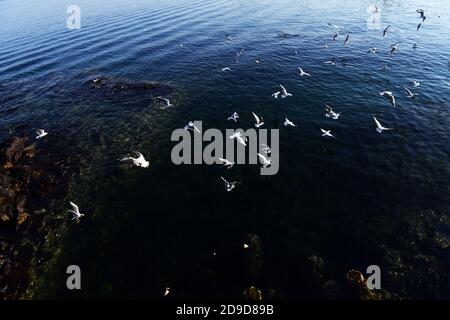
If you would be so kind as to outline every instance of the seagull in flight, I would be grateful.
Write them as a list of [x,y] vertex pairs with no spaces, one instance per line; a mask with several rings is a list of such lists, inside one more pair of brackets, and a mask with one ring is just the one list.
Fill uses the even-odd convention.
[[229,67],[225,67],[221,69],[222,72],[229,71],[231,71],[231,68]]
[[239,116],[237,112],[234,112],[232,115],[227,118],[227,120],[235,120],[233,121],[237,122],[237,120],[239,117]]
[[332,107],[328,105],[325,105],[325,109],[326,113],[325,116],[329,118],[331,118],[335,120],[339,120],[338,119],[341,113],[337,113],[333,111]]
[[422,23],[419,23],[417,27],[417,31],[419,31],[420,27],[421,29]]
[[236,186],[236,185],[238,182],[239,181],[230,182],[226,180],[226,179],[221,176],[221,179],[225,182],[225,186],[227,191],[228,192],[232,191]]
[[287,118],[285,118],[284,125],[285,126],[289,126],[296,127],[296,125]]
[[135,153],[137,157],[126,156],[121,159],[120,161],[131,161],[135,166],[140,167],[146,168],[149,167],[149,163],[140,152],[133,152]]
[[420,82],[413,80],[412,82],[414,83],[414,87],[419,87],[420,86]]
[[238,142],[239,143],[245,146],[246,146],[246,141],[247,139],[242,137],[241,131],[240,133],[239,131],[234,133],[230,136],[228,137],[231,139],[236,139]]
[[348,33],[344,42],[344,45],[347,46],[349,42],[349,35]]
[[391,26],[392,25],[388,25],[384,30],[383,33],[383,37],[385,37],[386,33],[387,33]]
[[246,50],[243,48],[239,50],[236,55],[236,63],[238,63],[240,59],[240,58],[244,52]]
[[162,97],[156,97],[156,99],[163,102],[164,103],[164,107],[159,107],[162,109],[166,109],[170,107],[174,107],[173,106],[170,101],[169,99]]
[[79,222],[79,219],[85,215],[81,213],[80,214],[79,208],[75,203],[71,202],[69,202],[72,208],[72,210],[69,210],[67,211],[73,214],[73,216],[72,220],[77,220],[75,221]]
[[424,16],[424,11],[423,9],[419,9],[415,11],[420,14],[420,19],[421,17],[423,22],[424,22],[426,18],[425,14]]
[[344,31],[344,28],[342,26],[334,25],[330,23],[327,23],[328,25],[336,29],[338,33],[339,32]]
[[268,145],[264,144],[261,144],[262,147],[261,150],[263,152],[266,154],[270,154],[271,153],[271,149]]
[[218,160],[222,162],[222,163],[227,169],[231,169],[235,163],[223,158],[218,158]]
[[381,125],[381,123],[375,118],[377,117],[373,117],[374,120],[377,128],[376,127],[376,131],[379,133],[380,133],[384,132],[382,131],[393,130],[393,128],[387,128]]
[[331,133],[331,130],[325,130],[321,128],[320,130],[321,130],[323,138],[325,136],[326,136],[330,137],[335,138]]
[[277,99],[281,96],[281,98],[285,98],[293,95],[289,93],[288,93],[284,86],[283,86],[280,84],[281,91],[276,92],[272,94],[273,97]]
[[258,128],[262,126],[264,124],[262,116],[261,119],[254,113],[252,111],[252,113],[254,117],[256,122],[255,127]]
[[336,39],[339,35],[339,31],[338,31],[334,34],[333,39],[333,40],[337,40]]
[[36,139],[40,139],[47,135],[48,133],[43,129],[38,129],[35,131],[37,135],[36,138]]
[[198,132],[196,133],[201,133],[200,131],[195,125],[193,121],[189,121],[189,123],[183,128],[186,130],[192,130]]
[[378,93],[382,96],[384,96],[387,97],[389,99],[391,104],[392,104],[395,108],[396,104],[395,98],[392,92],[390,91],[385,91]]
[[394,43],[396,44],[390,45],[390,51],[389,56],[393,56],[391,55],[394,54],[397,50],[398,52],[398,46],[399,42]]
[[263,166],[263,168],[265,168],[270,165],[271,165],[271,160],[269,159],[265,156],[259,153],[257,153],[259,159]]
[[336,65],[336,60],[333,56],[332,60],[326,61],[325,64]]
[[418,95],[413,93],[412,94],[411,90],[406,87],[404,87],[404,88],[407,93],[407,97],[411,99],[416,99],[414,98]]
[[300,72],[300,76],[312,76],[308,73],[304,72],[304,70],[302,68],[298,67],[298,68]]

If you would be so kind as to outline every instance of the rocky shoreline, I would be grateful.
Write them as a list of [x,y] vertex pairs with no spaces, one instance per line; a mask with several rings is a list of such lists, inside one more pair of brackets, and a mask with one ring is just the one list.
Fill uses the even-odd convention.
[[65,194],[70,177],[67,160],[56,160],[50,157],[47,151],[30,138],[24,137],[14,137],[1,148],[0,159],[1,170],[0,175],[0,299],[12,300],[25,298],[30,284],[30,274],[33,264],[40,264],[43,254],[42,249],[47,239],[48,233],[64,223],[65,219],[49,215],[53,200],[58,195]]

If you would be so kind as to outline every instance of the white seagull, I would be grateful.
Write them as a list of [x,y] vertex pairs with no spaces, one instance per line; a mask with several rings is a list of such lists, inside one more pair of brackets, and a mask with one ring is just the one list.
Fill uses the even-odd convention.
[[239,143],[245,146],[246,146],[246,139],[247,141],[246,137],[245,140],[242,136],[241,132],[236,132],[230,136],[228,137],[231,139],[236,139],[238,142]]
[[231,71],[231,68],[227,67],[225,67],[221,69],[222,72],[229,71]]
[[36,139],[40,139],[47,135],[48,133],[43,129],[38,129],[35,131],[37,135],[36,138]]
[[227,118],[227,120],[235,120],[233,121],[237,122],[237,120],[239,117],[240,116],[236,113],[238,112],[234,112],[232,115]]
[[386,130],[393,130],[393,128],[389,128],[383,127],[379,121],[374,117],[373,118],[376,124],[376,131],[379,133],[381,133]]
[[339,117],[341,113],[337,113],[333,111],[332,107],[328,105],[325,105],[325,109],[326,113],[325,116],[334,120],[338,120]]
[[420,82],[413,80],[412,82],[414,83],[414,87],[419,87],[420,86]]
[[268,145],[264,144],[261,144],[262,147],[261,150],[263,152],[266,154],[270,154],[271,153],[271,149]]
[[281,92],[281,97],[284,98],[291,96],[293,95],[289,93],[288,93],[284,86],[280,84]]
[[225,167],[227,167],[227,169],[231,169],[233,167],[234,163],[235,162],[232,162],[226,159],[222,158],[218,158],[218,160],[222,162]]
[[68,212],[72,213],[74,215],[72,219],[73,220],[77,220],[75,221],[79,222],[79,219],[85,215],[81,213],[80,214],[79,208],[75,203],[71,202],[69,202],[72,208],[72,210],[68,210]]
[[200,131],[195,125],[193,121],[191,121],[183,128],[186,130],[192,130],[198,132],[196,133],[201,133]]
[[300,76],[312,76],[308,73],[304,72],[304,70],[302,68],[298,67],[298,68],[300,72]]
[[266,157],[263,155],[259,153],[257,153],[259,159],[263,166],[263,168],[265,168],[270,165],[271,165],[271,160]]
[[335,138],[331,133],[331,130],[325,130],[321,128],[322,136],[326,136],[330,137]]
[[128,156],[124,157],[119,161],[130,161],[136,166],[145,168],[149,167],[149,163],[140,152],[136,152],[134,153],[138,156],[136,158],[134,157]]
[[164,107],[160,107],[161,109],[165,109],[170,107],[174,107],[173,106],[170,101],[169,99],[162,97],[156,97],[156,99],[164,102]]
[[392,92],[390,91],[384,91],[379,93],[382,96],[386,96],[390,101],[391,103],[395,108],[396,104],[395,98]]
[[221,178],[225,183],[226,190],[229,192],[233,190],[236,186],[237,182],[238,183],[237,181],[231,182],[227,181],[226,179],[221,176]]
[[404,87],[404,88],[407,93],[407,97],[411,99],[416,99],[414,98],[418,95],[413,93],[412,94],[411,90],[406,87]]
[[285,118],[284,125],[285,126],[289,126],[296,127],[296,125],[291,121],[287,118]]
[[262,126],[264,124],[262,116],[261,119],[254,113],[252,112],[253,115],[255,119],[256,123],[255,122],[255,127],[258,128]]

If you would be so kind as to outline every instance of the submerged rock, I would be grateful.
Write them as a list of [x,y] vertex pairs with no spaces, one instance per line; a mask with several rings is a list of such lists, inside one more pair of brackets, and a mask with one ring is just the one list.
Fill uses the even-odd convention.
[[110,94],[148,94],[154,96],[164,95],[173,92],[174,88],[169,85],[157,82],[147,81],[142,81],[134,82],[126,80],[100,76],[87,81],[87,83],[91,88],[95,89],[99,89]]

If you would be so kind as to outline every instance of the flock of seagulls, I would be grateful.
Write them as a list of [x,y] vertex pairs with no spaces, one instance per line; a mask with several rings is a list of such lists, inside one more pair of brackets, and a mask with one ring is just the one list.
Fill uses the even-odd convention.
[[[148,168],[151,163],[139,152],[133,152],[134,156],[128,155],[118,160],[124,162],[128,162],[137,167]],[[271,161],[268,156],[271,152],[270,146],[262,144],[260,150],[261,153],[257,153],[258,158],[262,166],[266,167],[271,165]],[[294,96],[281,84],[279,84],[280,90],[273,93],[272,97],[276,99],[283,99]],[[331,106],[327,104],[325,106],[325,117],[335,120],[338,120],[342,112],[335,112]],[[79,221],[84,214],[80,213],[79,207],[73,202],[69,202],[71,209],[67,211],[73,214],[73,220]],[[396,107],[396,100],[393,92],[385,90],[379,93],[379,95],[385,97],[393,107]],[[160,108],[164,110],[174,106],[168,98],[159,96],[154,99],[161,104]],[[247,146],[247,138],[242,136],[241,132],[237,132],[228,137],[231,139],[236,139],[237,143]],[[376,132],[380,133],[387,131],[393,130],[393,128],[384,127],[376,117],[372,117],[375,123]],[[221,178],[225,184],[225,189],[229,192],[235,189],[239,181],[229,181],[222,177]],[[328,23],[328,25],[334,28],[335,32],[332,38],[335,41],[345,29],[341,26]],[[264,118],[252,112],[255,122],[255,127],[260,129],[264,124]],[[415,11],[420,15],[421,22],[417,26],[417,32],[421,29],[426,19],[425,13],[423,9],[419,9]],[[225,168],[232,169],[235,163],[227,159],[222,158],[218,158]],[[400,41],[389,46],[389,57],[397,52]],[[404,88],[407,98],[412,99],[416,98],[417,94],[413,92],[406,85]],[[36,139],[41,139],[49,134],[43,129],[36,129]],[[194,131],[200,133],[200,131],[195,125],[192,120],[183,129]],[[236,52],[235,60],[238,64],[245,51],[245,47]],[[240,117],[236,111],[226,119],[236,123]],[[336,138],[330,131],[320,128],[323,137]],[[385,37],[392,32],[392,26],[388,25],[383,29],[382,36]],[[298,127],[286,117],[283,123],[285,127]],[[298,67],[300,77],[311,77],[311,74]],[[412,79],[411,83],[415,89],[422,84],[418,81]],[[347,46],[350,41],[350,32],[345,36],[344,45]],[[378,49],[373,47],[368,50],[367,54],[376,54]],[[336,65],[336,58],[330,60],[325,62],[325,64],[332,65]],[[228,41],[233,41],[232,36],[228,34],[224,37]],[[225,67],[220,70],[223,72],[231,71],[231,67]],[[259,57],[254,61],[258,64],[263,60]],[[165,294],[166,296],[171,289],[167,288]],[[328,49],[328,44],[323,47]],[[295,50],[296,56],[299,52]],[[184,47],[181,43],[179,47]],[[418,46],[414,44],[414,48]],[[378,10],[376,6],[373,7]]]

